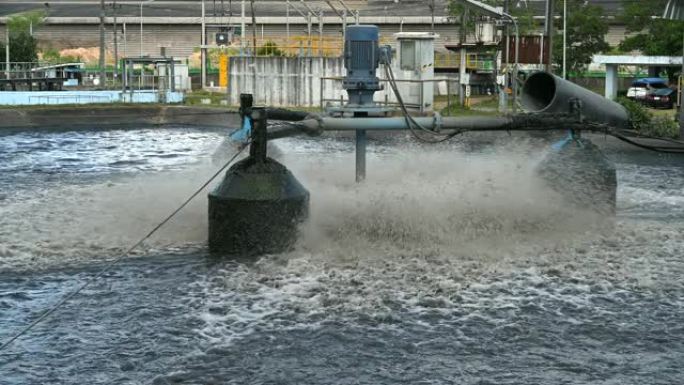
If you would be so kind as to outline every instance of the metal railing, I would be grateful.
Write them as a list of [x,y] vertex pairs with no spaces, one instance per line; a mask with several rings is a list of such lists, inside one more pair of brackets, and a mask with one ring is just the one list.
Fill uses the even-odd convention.
[[[471,70],[490,71],[494,70],[494,60],[487,55],[483,55],[475,53],[466,54],[466,68]],[[435,52],[435,61],[434,66],[437,68],[460,68],[460,53]]]
[[175,90],[179,91],[183,88],[181,84],[186,77],[180,75],[176,75],[172,77],[167,75],[143,74],[128,75],[128,82],[125,86],[123,83],[123,79],[116,79],[121,89],[122,86],[127,90],[140,90],[163,91],[169,91],[172,89],[171,84],[171,80],[173,80]]
[[[256,47],[257,56],[276,57],[308,57],[313,56],[336,57],[341,56],[343,52],[343,43],[326,43],[320,44],[317,42],[298,41],[284,45],[272,45],[258,44]],[[240,56],[252,56],[254,51],[252,43],[242,48],[234,48],[233,51],[237,49]]]
[[39,68],[51,65],[51,63],[43,62],[10,62],[9,65],[5,62],[0,62],[0,80],[3,79],[7,80],[12,79],[26,79],[34,77],[41,77],[39,74],[32,70]]

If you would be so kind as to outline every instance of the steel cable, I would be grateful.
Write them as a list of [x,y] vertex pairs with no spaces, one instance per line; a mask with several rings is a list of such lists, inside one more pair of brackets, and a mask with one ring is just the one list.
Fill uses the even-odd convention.
[[99,279],[113,267],[121,261],[159,230],[184,208],[198,195],[217,177],[240,155],[249,144],[249,141],[239,148],[237,152],[215,173],[200,187],[175,210],[138,241],[134,244],[118,257],[108,263],[93,277],[89,279],[75,290],[65,296],[19,332],[15,334],[0,346],[0,351],[2,351],[16,340],[48,317],[68,301],[90,285]]

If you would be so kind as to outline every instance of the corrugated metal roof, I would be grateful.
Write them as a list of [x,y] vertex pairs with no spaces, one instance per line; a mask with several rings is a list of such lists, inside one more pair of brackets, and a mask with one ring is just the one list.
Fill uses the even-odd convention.
[[684,20],[684,0],[669,0],[663,15],[663,17],[667,19],[680,20]]

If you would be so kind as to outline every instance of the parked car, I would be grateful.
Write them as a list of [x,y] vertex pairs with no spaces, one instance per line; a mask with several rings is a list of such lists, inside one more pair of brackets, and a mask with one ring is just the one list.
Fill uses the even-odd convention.
[[654,92],[647,94],[645,104],[653,108],[660,108],[671,109],[673,108],[677,98],[677,94],[675,89],[670,88],[662,88],[654,91]]
[[667,82],[665,79],[657,78],[644,78],[633,81],[632,86],[628,89],[626,97],[631,99],[639,101],[645,101],[647,95],[654,92],[655,90],[660,89],[667,88]]

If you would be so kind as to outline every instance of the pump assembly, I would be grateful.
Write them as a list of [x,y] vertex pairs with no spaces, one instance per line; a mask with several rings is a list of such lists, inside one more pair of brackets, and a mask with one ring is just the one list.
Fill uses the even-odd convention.
[[[269,108],[251,108],[251,95],[243,95],[240,102],[244,128],[232,137],[251,138],[250,156],[232,167],[226,174],[224,181],[209,196],[209,245],[212,250],[230,254],[255,254],[285,251],[295,243],[299,224],[305,219],[309,209],[309,193],[284,166],[266,156],[266,141],[300,134],[319,135],[326,131],[354,131],[356,135],[356,181],[365,179],[366,135],[367,130],[409,130],[419,140],[432,143],[446,140],[467,131],[538,131],[567,130],[566,138],[552,145],[538,170],[540,175],[560,191],[569,196],[569,201],[607,213],[614,213],[617,182],[615,167],[594,144],[581,136],[583,131],[599,131],[629,142],[620,132],[630,125],[629,116],[624,107],[552,74],[541,72],[530,75],[522,89],[521,105],[528,113],[495,117],[487,116],[443,117],[436,113],[431,116],[413,116],[405,106],[391,67],[391,48],[379,46],[378,27],[369,25],[348,26],[345,39],[344,60],[347,72],[342,84],[348,95],[348,102],[341,106],[327,109],[325,115]],[[380,65],[384,66],[386,78],[399,104],[398,109],[376,104],[373,99],[376,92],[382,89],[377,73]],[[278,124],[268,125],[268,120],[278,120]]]

